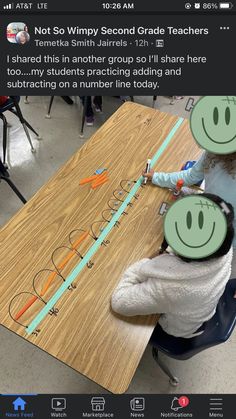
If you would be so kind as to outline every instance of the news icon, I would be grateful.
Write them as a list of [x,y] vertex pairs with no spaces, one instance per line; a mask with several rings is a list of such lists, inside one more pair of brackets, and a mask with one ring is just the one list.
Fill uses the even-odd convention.
[[145,399],[142,397],[137,397],[133,398],[130,402],[130,407],[132,411],[141,411],[145,410]]

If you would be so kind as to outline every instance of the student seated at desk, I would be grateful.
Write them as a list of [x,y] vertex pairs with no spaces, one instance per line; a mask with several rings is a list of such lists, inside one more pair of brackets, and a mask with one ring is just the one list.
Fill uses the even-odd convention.
[[214,315],[216,307],[230,277],[232,256],[232,242],[234,235],[234,229],[233,225],[234,213],[232,205],[227,203],[217,196],[209,194],[202,194],[205,198],[209,198],[220,207],[220,203],[225,203],[230,211],[226,214],[227,226],[227,233],[224,241],[219,249],[213,254],[202,259],[190,259],[184,258],[175,253],[169,248],[162,254],[140,260],[129,267],[123,274],[120,282],[113,294],[111,302],[113,311],[125,316],[147,315],[157,313],[162,313],[158,322],[166,333],[178,337],[190,338],[202,332],[201,326]]
[[[193,167],[187,170],[169,173],[149,171],[151,173],[143,173],[153,184],[162,187],[172,188],[175,187],[178,180],[183,178],[185,186],[197,184],[201,180],[205,179],[205,192],[219,195],[233,206],[236,215],[236,152],[229,154],[220,155],[207,152],[203,152],[202,156],[198,160]],[[232,262],[232,271],[231,278],[236,278],[236,234],[233,241],[233,246],[234,252]],[[236,232],[236,218],[234,221],[234,228]]]

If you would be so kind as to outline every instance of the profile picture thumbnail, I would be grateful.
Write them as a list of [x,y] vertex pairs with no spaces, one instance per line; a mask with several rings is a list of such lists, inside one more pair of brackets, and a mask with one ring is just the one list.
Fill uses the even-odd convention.
[[7,40],[11,43],[13,43],[23,45],[28,43],[30,39],[30,36],[28,31],[28,27],[25,23],[21,22],[13,22],[7,25]]

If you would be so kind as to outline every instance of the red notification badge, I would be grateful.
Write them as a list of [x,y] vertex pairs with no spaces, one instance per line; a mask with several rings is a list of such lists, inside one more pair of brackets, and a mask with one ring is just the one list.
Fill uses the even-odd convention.
[[181,396],[178,400],[179,405],[183,408],[188,406],[189,402],[189,400],[187,396]]

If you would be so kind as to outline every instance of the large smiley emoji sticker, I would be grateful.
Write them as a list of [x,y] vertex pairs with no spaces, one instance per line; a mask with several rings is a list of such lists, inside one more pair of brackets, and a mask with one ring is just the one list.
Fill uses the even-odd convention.
[[226,218],[220,207],[208,198],[207,198],[197,194],[193,196],[188,196],[180,199],[173,204],[167,212],[164,223],[164,232],[166,240],[175,252],[185,257],[195,259],[202,259],[216,252],[222,244],[226,236],[227,230],[227,225]]
[[190,125],[192,133],[196,141],[201,147],[210,152],[217,154],[228,154],[236,152],[236,96],[206,96],[201,98],[193,108],[190,119]]

